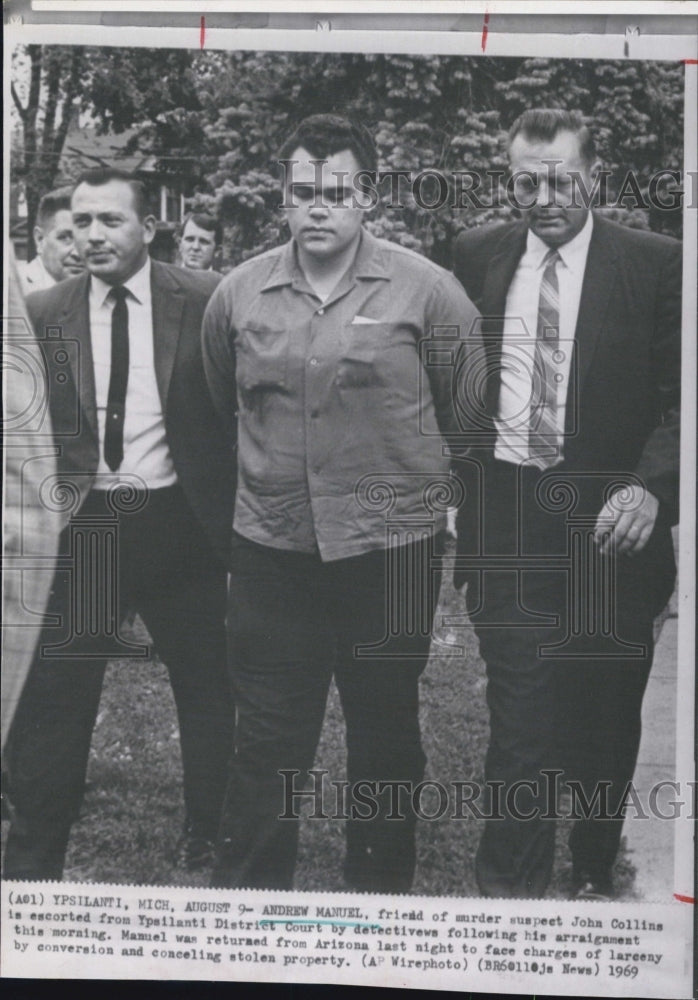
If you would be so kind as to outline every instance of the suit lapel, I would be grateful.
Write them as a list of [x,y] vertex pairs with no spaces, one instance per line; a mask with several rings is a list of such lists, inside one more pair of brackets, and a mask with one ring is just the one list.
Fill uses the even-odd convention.
[[498,330],[501,339],[508,290],[520,259],[525,249],[527,230],[525,224],[517,223],[498,232],[498,243],[494,248],[488,264],[483,286],[482,301],[482,311],[483,317],[492,319],[492,335]]
[[488,366],[490,374],[488,378],[486,396],[488,413],[495,415],[498,403],[502,340],[507,293],[520,259],[525,249],[527,232],[527,227],[521,223],[516,223],[498,234],[499,238],[488,264],[483,284],[481,311],[483,318],[482,330],[489,362]]
[[583,282],[575,336],[577,356],[577,380],[581,389],[589,371],[602,328],[617,270],[614,263],[617,255],[611,232],[602,219],[595,215],[592,236],[590,243]]
[[156,377],[163,413],[166,412],[167,399],[180,335],[184,301],[183,291],[165,266],[154,260],[151,265],[151,287],[153,318],[154,358]]
[[90,281],[89,274],[85,273],[78,278],[68,296],[63,300],[62,309],[57,315],[56,324],[62,327],[67,340],[73,339],[77,341],[77,351],[67,350],[80,404],[86,420],[97,439],[98,429],[94,367],[89,318],[89,297]]

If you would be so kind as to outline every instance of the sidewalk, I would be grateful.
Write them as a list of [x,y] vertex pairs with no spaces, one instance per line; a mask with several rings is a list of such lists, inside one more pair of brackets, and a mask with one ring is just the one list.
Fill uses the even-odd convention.
[[[675,598],[672,599],[656,644],[654,660],[643,704],[642,719],[642,737],[634,781],[639,800],[646,810],[650,791],[657,782],[675,779],[677,696],[677,625]],[[631,808],[624,829],[629,857],[636,870],[635,891],[640,899],[651,901],[671,901],[674,888],[674,822],[652,816],[648,819],[635,819]],[[664,812],[670,812],[669,803],[672,793],[669,788],[667,793],[659,798],[659,808]]]

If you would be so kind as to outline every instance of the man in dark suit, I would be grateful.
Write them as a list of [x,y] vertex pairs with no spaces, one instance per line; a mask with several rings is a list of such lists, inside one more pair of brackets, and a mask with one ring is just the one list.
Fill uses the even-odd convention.
[[106,661],[117,656],[149,656],[149,650],[125,637],[121,628],[127,613],[140,613],[168,670],[179,717],[186,819],[178,861],[193,869],[206,863],[217,830],[234,725],[225,654],[225,571],[230,545],[234,460],[210,400],[202,365],[200,330],[205,305],[220,278],[150,261],[147,248],[155,233],[155,219],[147,213],[142,185],[130,176],[110,169],[84,173],[72,194],[72,219],[77,244],[88,272],[29,297],[26,305],[43,349],[49,380],[49,406],[59,465],[56,480],[44,483],[42,500],[65,515],[58,564],[39,648],[15,718],[8,751],[9,793],[14,812],[5,855],[5,877],[60,878],[72,822],[78,817]]
[[674,239],[617,225],[588,210],[598,166],[591,135],[578,115],[556,109],[525,112],[510,129],[509,144],[513,189],[519,201],[523,221],[482,227],[462,233],[456,245],[455,272],[482,313],[486,356],[483,366],[481,433],[463,466],[470,496],[459,513],[459,564],[456,583],[469,582],[465,598],[487,668],[491,733],[485,771],[491,793],[498,787],[502,818],[488,818],[475,863],[479,887],[488,896],[543,896],[550,878],[554,853],[555,773],[563,770],[573,792],[573,896],[588,899],[608,898],[613,894],[612,869],[620,843],[623,811],[638,752],[642,700],[653,656],[653,621],[672,592],[675,570],[670,527],[678,517],[681,247]]

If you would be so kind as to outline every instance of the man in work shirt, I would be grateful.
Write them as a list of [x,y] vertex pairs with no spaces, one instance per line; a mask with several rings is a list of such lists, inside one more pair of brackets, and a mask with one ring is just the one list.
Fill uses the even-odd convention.
[[[292,886],[299,825],[292,819],[279,819],[287,804],[283,771],[297,772],[296,790],[313,762],[333,672],[346,718],[350,812],[357,782],[403,782],[411,789],[421,781],[425,763],[418,722],[418,679],[426,664],[440,580],[436,559],[441,552],[450,484],[444,437],[457,429],[452,392],[453,366],[427,363],[424,342],[461,348],[465,364],[478,335],[470,332],[478,314],[454,277],[416,253],[370,235],[361,225],[370,199],[356,187],[357,173],[375,171],[377,153],[368,131],[332,114],[305,119],[279,154],[285,169],[284,200],[292,240],[233,269],[212,296],[203,324],[205,366],[214,402],[232,428],[237,415],[239,483],[235,511],[228,622],[239,711],[236,746],[214,885],[288,889]],[[347,821],[346,881],[357,890],[408,892],[415,868],[415,819],[407,797],[399,802],[403,820],[389,819],[390,793],[384,792],[373,819]]]

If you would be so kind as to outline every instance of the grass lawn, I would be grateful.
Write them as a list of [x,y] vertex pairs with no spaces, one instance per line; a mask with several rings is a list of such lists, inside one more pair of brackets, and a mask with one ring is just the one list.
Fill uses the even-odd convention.
[[[207,885],[208,873],[192,875],[175,867],[171,858],[183,823],[177,719],[164,665],[123,660],[109,665],[92,746],[87,790],[80,821],[74,826],[64,875],[67,880],[154,884]],[[458,780],[481,781],[488,735],[484,669],[472,630],[441,626],[442,614],[462,614],[462,599],[445,579],[436,624],[431,658],[421,684],[423,744],[428,758],[427,777],[447,783]],[[413,891],[418,894],[465,896],[477,895],[473,863],[481,825],[475,818],[449,819],[450,808],[443,819],[418,823],[418,865]],[[339,891],[345,889],[341,872],[343,853],[343,822],[315,820],[303,822],[296,878],[296,889]],[[332,690],[315,767],[328,769],[331,779],[343,779],[345,772],[344,727],[337,695]],[[566,844],[569,825],[558,823],[558,849],[551,896],[566,897],[571,864]],[[632,898],[633,869],[623,856],[616,867],[616,883],[624,898]],[[135,627],[142,640],[146,635],[138,620]],[[422,806],[436,809],[430,804],[426,792]],[[462,654],[453,655],[453,645],[462,647]]]

